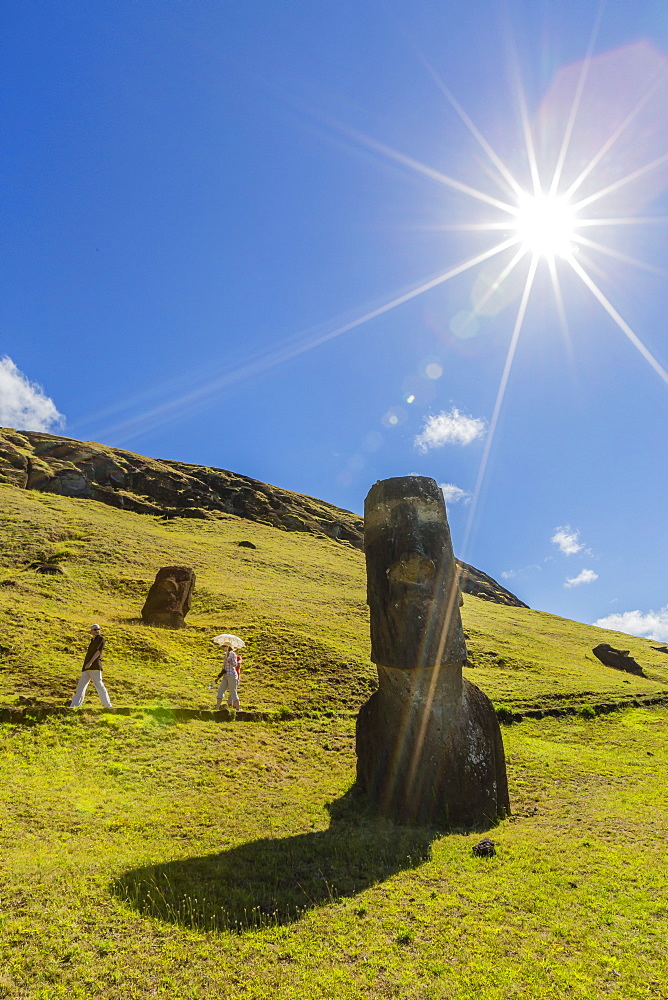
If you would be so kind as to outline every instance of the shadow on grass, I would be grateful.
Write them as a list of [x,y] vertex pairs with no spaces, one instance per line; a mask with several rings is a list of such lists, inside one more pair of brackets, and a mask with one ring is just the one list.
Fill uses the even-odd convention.
[[307,911],[319,905],[352,896],[402,870],[414,868],[430,858],[432,841],[439,834],[435,830],[416,827],[401,827],[363,812],[360,798],[354,788],[330,806],[331,822],[329,829],[285,838],[266,838],[246,843],[225,852],[130,870],[111,885],[114,894],[140,913],[203,931],[247,931],[294,922]]

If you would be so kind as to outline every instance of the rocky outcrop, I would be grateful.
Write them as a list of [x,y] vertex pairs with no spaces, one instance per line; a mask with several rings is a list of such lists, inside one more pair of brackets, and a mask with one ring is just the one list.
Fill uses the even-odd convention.
[[463,592],[494,603],[515,607],[528,608],[526,604],[492,578],[483,572],[457,559],[460,572],[459,585]]
[[359,711],[356,728],[357,780],[373,807],[401,823],[411,822],[442,827],[478,827],[494,823],[510,811],[501,731],[493,705],[482,691],[462,677],[467,655],[459,609],[461,598],[443,496],[434,479],[411,476],[380,481],[371,490],[365,502],[365,545],[367,568],[367,598],[370,610],[372,657],[378,668],[379,688]]
[[[204,519],[229,514],[282,529],[317,534],[363,549],[364,523],[361,517],[316,499],[287,491],[222,469],[149,458],[127,451],[45,433],[0,429],[0,483],[101,502],[122,509],[166,518],[187,517]],[[484,573],[460,561],[460,589],[483,599],[516,607],[527,607],[518,598]]]
[[161,567],[149,591],[141,613],[144,624],[176,629],[185,627],[185,618],[191,607],[192,594],[195,586],[195,572],[191,567],[181,566]]
[[363,548],[363,523],[360,517],[315,499],[286,491],[222,469],[147,458],[127,451],[39,432],[0,431],[0,481],[20,487],[102,502],[118,508],[170,518],[179,517],[209,518],[222,514],[230,514],[285,530],[319,534]]
[[630,650],[619,650],[606,643],[601,643],[592,649],[593,653],[604,665],[642,677],[646,676],[642,668],[630,654]]

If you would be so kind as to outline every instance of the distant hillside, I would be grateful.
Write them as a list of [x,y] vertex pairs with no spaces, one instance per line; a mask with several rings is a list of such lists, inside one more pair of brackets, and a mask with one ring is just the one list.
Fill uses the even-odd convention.
[[[376,685],[377,672],[369,658],[369,627],[364,556],[357,548],[314,533],[287,531],[222,512],[211,519],[169,518],[142,515],[94,501],[0,484],[0,707],[15,705],[21,695],[49,705],[63,704],[71,697],[92,620],[101,623],[108,640],[107,680],[117,705],[211,708],[213,693],[208,686],[220,668],[220,650],[212,642],[212,636],[229,631],[246,639],[242,704],[245,709],[344,713],[356,711]],[[525,608],[505,606],[466,595],[462,610],[469,660],[466,673],[498,704],[520,712],[617,703],[632,699],[668,696],[668,657],[646,640],[625,636]],[[186,629],[175,631],[144,625],[139,613],[159,566],[191,565],[198,576]],[[603,666],[591,652],[600,641],[628,648],[647,674],[641,678]]]
[[[120,509],[167,518],[214,519],[221,515],[230,515],[289,531],[305,532],[330,538],[363,549],[363,518],[314,498],[287,491],[222,469],[149,458],[127,451],[44,433],[0,429],[0,483],[81,499],[95,500]],[[528,606],[486,574],[465,563],[461,563],[461,587],[465,592],[496,603],[519,607]]]

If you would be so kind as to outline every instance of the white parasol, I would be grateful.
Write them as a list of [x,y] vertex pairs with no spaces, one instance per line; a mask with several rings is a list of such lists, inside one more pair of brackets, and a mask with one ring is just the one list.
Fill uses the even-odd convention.
[[213,638],[213,642],[220,645],[228,645],[235,649],[245,648],[245,642],[238,637],[230,634],[222,634]]

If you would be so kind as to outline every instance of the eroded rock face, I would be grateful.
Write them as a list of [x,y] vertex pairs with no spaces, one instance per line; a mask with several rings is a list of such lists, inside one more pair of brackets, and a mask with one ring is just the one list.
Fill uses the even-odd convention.
[[340,542],[362,548],[363,528],[360,517],[313,498],[292,493],[225,470],[149,458],[126,451],[40,432],[26,431],[20,432],[0,428],[0,483],[77,498],[95,500],[122,509],[169,518],[184,517],[205,519],[231,515],[266,524],[283,530],[321,534]]
[[357,779],[377,809],[401,822],[415,822],[440,826],[478,827],[493,823],[510,811],[502,739],[494,708],[487,697],[461,675],[467,656],[459,609],[461,598],[442,492],[434,480],[418,477],[400,477],[375,484],[365,502],[365,547],[367,563],[367,593],[371,616],[372,660],[377,664],[380,686],[359,712],[356,729]]
[[633,657],[630,656],[630,651],[619,650],[606,643],[602,643],[592,649],[593,653],[604,665],[636,675],[644,677],[646,676],[642,668]]
[[195,582],[195,573],[192,568],[183,566],[162,567],[158,572],[155,580],[149,591],[147,598],[141,613],[144,623],[169,628],[181,628],[185,626],[185,617],[190,609]]

